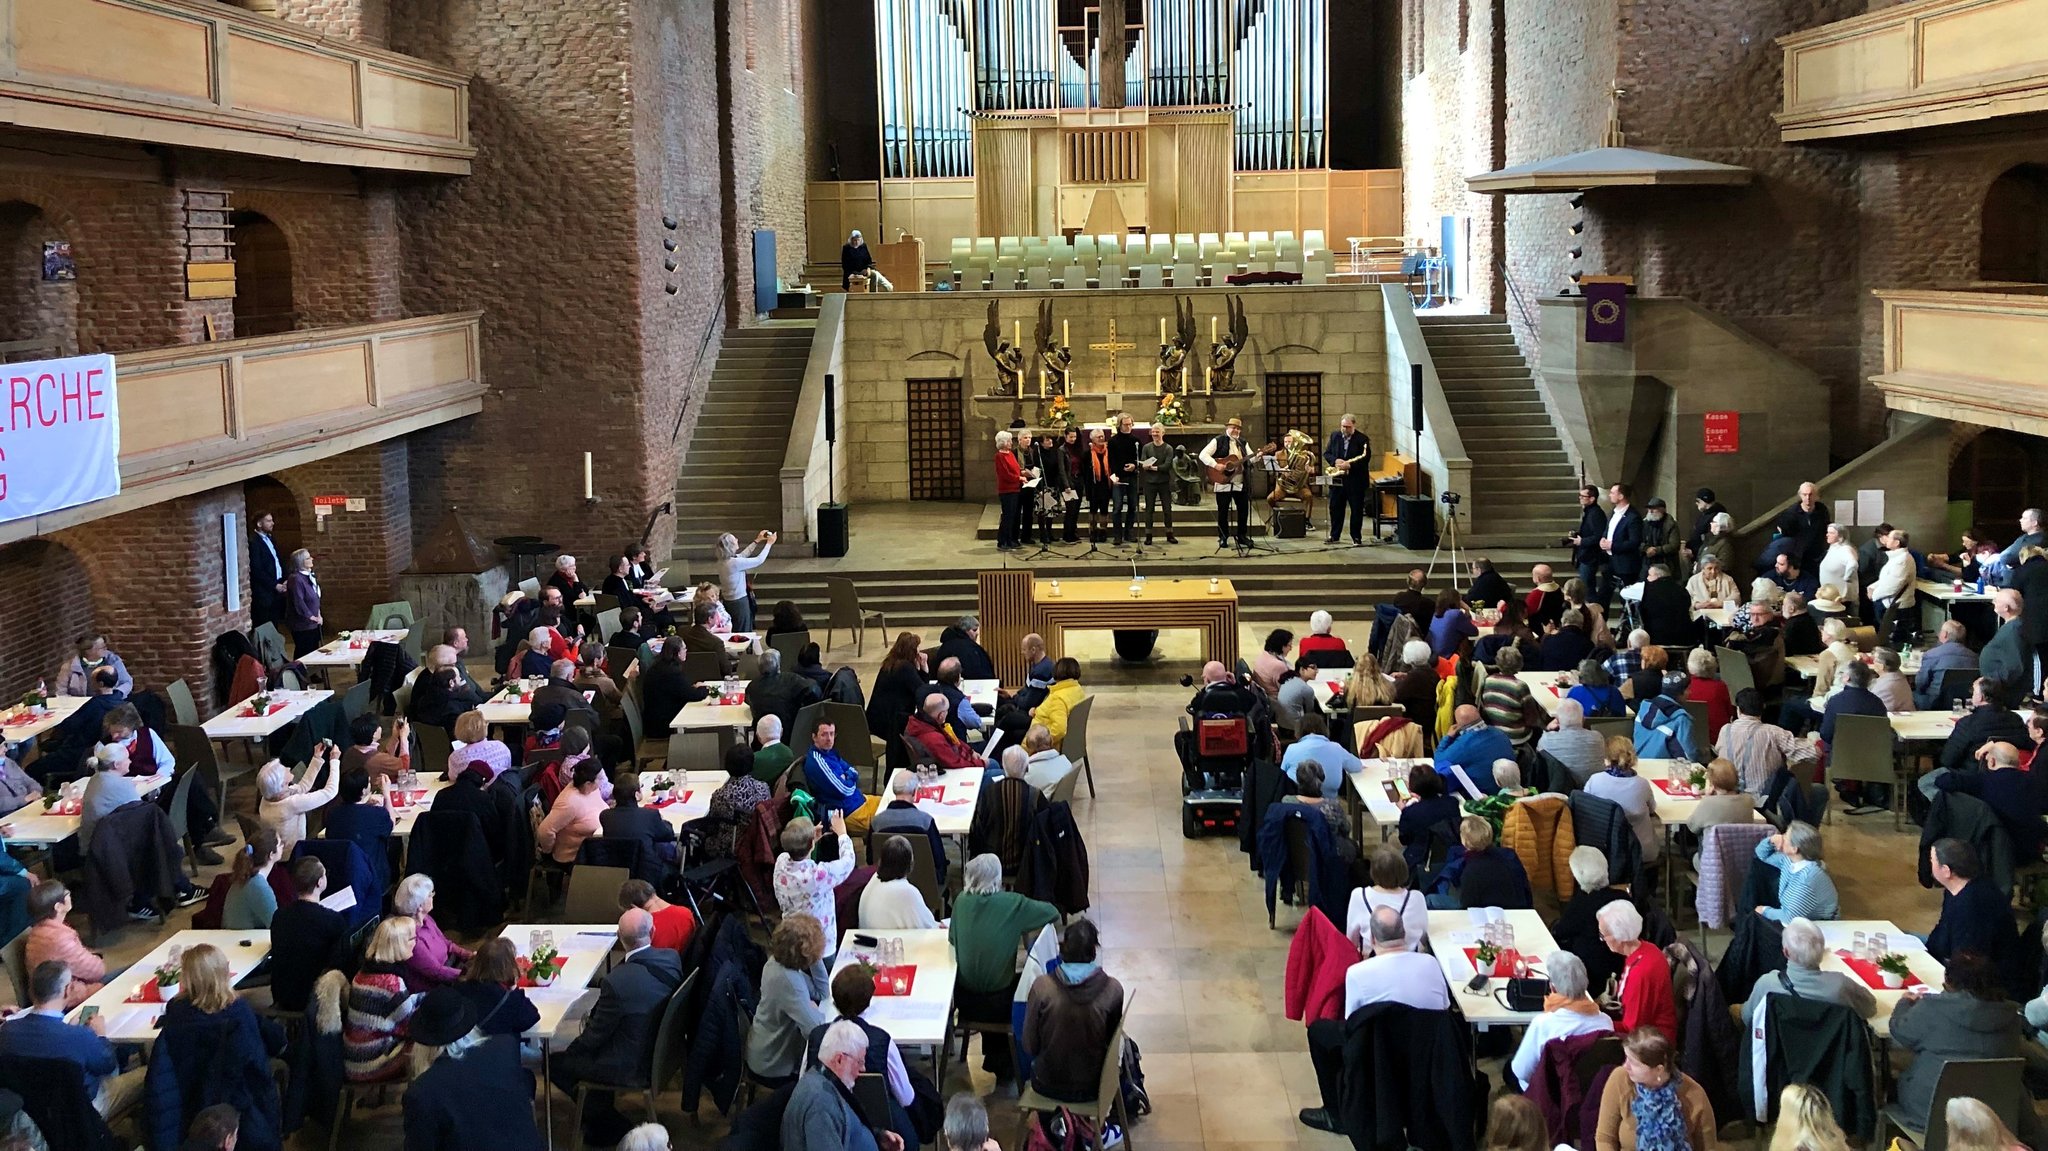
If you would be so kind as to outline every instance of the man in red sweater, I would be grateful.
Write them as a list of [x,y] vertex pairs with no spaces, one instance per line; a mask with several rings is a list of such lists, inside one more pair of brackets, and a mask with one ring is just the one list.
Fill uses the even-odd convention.
[[1601,938],[1611,950],[1624,958],[1619,993],[1622,1010],[1619,1030],[1624,1033],[1644,1025],[1656,1026],[1667,1036],[1677,1036],[1677,1014],[1669,967],[1661,949],[1641,937],[1643,917],[1631,901],[1621,900],[1606,905],[1596,914]]

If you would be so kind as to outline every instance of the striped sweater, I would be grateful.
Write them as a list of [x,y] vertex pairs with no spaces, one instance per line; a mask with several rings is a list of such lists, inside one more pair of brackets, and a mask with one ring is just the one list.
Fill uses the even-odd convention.
[[343,1033],[344,1068],[347,1078],[353,1082],[382,1081],[403,1078],[408,1070],[409,1044],[406,1037],[407,1022],[420,997],[410,992],[402,976],[393,971],[376,971],[367,967],[348,985]]

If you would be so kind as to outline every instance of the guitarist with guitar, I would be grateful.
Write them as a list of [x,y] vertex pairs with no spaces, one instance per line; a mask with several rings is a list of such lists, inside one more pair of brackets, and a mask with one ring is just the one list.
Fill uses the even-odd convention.
[[1246,470],[1255,459],[1272,454],[1278,445],[1270,444],[1257,453],[1248,453],[1243,438],[1243,426],[1240,417],[1230,417],[1224,433],[1208,442],[1198,456],[1216,498],[1218,550],[1231,546],[1232,538],[1232,509],[1235,513],[1235,540],[1240,548],[1249,547],[1249,500],[1246,488]]

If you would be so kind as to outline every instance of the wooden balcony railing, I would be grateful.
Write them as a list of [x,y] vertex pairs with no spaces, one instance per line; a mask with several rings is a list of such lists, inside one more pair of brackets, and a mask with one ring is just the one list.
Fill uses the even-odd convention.
[[2048,344],[2048,286],[1985,285],[1971,290],[1878,291],[1883,304],[1884,372],[1870,381],[1883,392],[1890,408],[2038,435],[2048,435],[2048,364],[2040,353]]
[[0,123],[35,129],[360,167],[468,175],[475,150],[470,144],[466,76],[406,56],[319,35],[210,0],[0,0]]
[[1914,0],[1779,38],[1784,54],[1784,108],[1775,115],[1785,141],[1816,140],[1962,123],[2048,110],[2048,0]]
[[36,518],[0,524],[0,544],[329,457],[481,411],[480,313],[470,312],[149,350],[116,356],[122,490],[116,497]]

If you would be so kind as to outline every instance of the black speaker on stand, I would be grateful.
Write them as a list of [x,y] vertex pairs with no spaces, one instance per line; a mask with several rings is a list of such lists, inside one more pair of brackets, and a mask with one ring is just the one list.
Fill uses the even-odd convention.
[[[1412,551],[1434,549],[1438,543],[1432,500],[1428,495],[1404,495],[1398,498],[1397,541],[1400,546]],[[1424,422],[1423,374],[1421,364],[1411,364],[1411,423],[1415,445],[1414,458],[1420,471],[1421,445]]]
[[828,447],[828,501],[818,506],[815,551],[819,557],[844,557],[849,549],[849,522],[847,506],[836,501],[836,381],[832,373],[825,376],[824,412],[825,431]]

